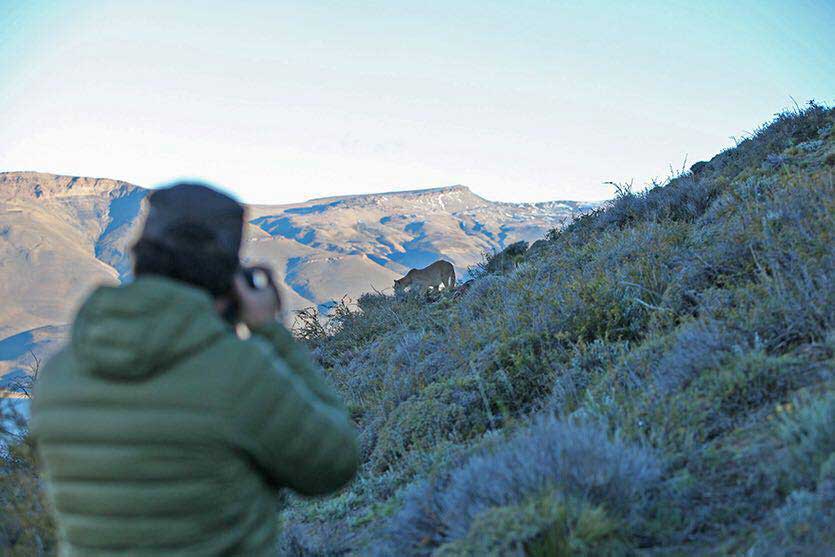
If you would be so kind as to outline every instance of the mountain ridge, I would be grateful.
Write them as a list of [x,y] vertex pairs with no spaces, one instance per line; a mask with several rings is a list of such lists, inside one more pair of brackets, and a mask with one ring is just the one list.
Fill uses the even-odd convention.
[[[247,205],[247,221],[241,255],[245,263],[265,263],[273,267],[289,311],[311,306],[326,307],[329,302],[375,290],[386,291],[394,280],[413,267],[420,267],[442,257],[453,262],[461,278],[487,252],[495,251],[512,241],[537,239],[550,229],[593,206],[577,202],[554,202],[551,206],[499,203],[478,196],[465,186],[454,185],[427,189],[340,196],[276,205]],[[129,248],[140,229],[151,189],[121,180],[22,171],[0,173],[0,299],[10,300],[0,308],[0,341],[18,334],[39,330],[34,346],[55,347],[47,338],[54,327],[68,323],[81,300],[97,284],[115,284],[131,278]],[[19,357],[0,361],[0,376],[23,365]]]
[[122,180],[55,174],[33,171],[9,171],[0,173],[0,199],[11,200],[21,196],[38,199],[47,199],[57,197],[64,197],[107,194],[116,191],[130,190],[141,187]]

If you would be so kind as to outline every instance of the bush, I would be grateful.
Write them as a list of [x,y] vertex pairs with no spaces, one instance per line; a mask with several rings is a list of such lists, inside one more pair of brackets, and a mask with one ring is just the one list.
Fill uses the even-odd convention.
[[835,481],[829,488],[813,493],[806,491],[796,491],[791,494],[784,505],[775,511],[774,515],[767,523],[767,527],[760,530],[754,545],[747,554],[756,557],[772,557],[795,556],[815,557],[834,554],[835,548],[835,530],[831,527],[835,521]]
[[[394,554],[413,555],[428,554],[447,543],[464,540],[503,514],[499,509],[520,506],[530,510],[548,506],[552,519],[535,531],[528,531],[527,539],[516,539],[518,532],[514,528],[491,533],[495,544],[548,543],[536,540],[541,535],[547,537],[549,530],[589,512],[601,523],[610,523],[605,513],[613,513],[619,525],[618,533],[614,534],[608,528],[602,538],[631,536],[642,520],[641,511],[647,504],[651,492],[659,487],[663,465],[651,451],[611,437],[597,425],[546,418],[535,422],[496,449],[472,457],[462,466],[433,481],[421,482],[405,493],[403,509],[391,520],[387,548]],[[577,502],[572,519],[566,516],[564,497]],[[607,509],[603,515],[597,506]]]
[[660,397],[654,392],[648,392],[639,406],[638,421],[644,426],[640,429],[656,443],[666,446],[670,450],[693,450],[695,446],[706,443],[744,423],[753,413],[769,404],[785,399],[791,391],[804,383],[811,368],[792,356],[773,357],[757,350],[735,354],[716,370],[707,370],[696,378],[683,390]]
[[508,285],[508,279],[503,276],[497,275],[489,275],[474,282],[458,304],[458,309],[461,319],[469,321],[476,321],[497,310],[496,304],[501,301]]
[[628,546],[622,538],[620,521],[612,518],[602,506],[592,506],[583,500],[566,499],[558,493],[552,493],[515,505],[492,508],[479,515],[474,521],[466,537],[443,545],[436,553],[439,557],[488,556],[493,555],[526,557],[620,556],[628,552]]
[[622,515],[629,515],[648,490],[658,482],[662,467],[656,456],[646,449],[626,444],[618,439],[611,439],[600,426],[581,424],[553,419],[543,419],[522,431],[499,450],[475,457],[452,474],[451,485],[444,496],[446,510],[444,517],[452,537],[461,537],[466,534],[473,519],[487,508],[519,503],[529,496],[555,488],[569,495],[587,499],[596,504],[602,504]]
[[385,470],[410,451],[425,451],[444,441],[460,441],[473,438],[486,431],[493,421],[493,415],[489,402],[492,397],[483,391],[484,385],[477,378],[467,377],[433,384],[400,405],[393,411],[380,432],[374,452],[371,458],[378,470]]
[[55,531],[47,505],[46,496],[37,473],[37,465],[33,448],[26,439],[7,444],[6,440],[0,440],[0,508],[4,509],[0,517],[0,553],[10,557],[54,554],[55,549]]
[[722,323],[711,319],[686,322],[679,327],[671,334],[670,345],[661,355],[653,370],[653,380],[657,388],[665,392],[671,393],[687,387],[688,384],[702,373],[719,368],[731,355],[732,351],[744,350],[743,342],[734,331],[730,330]]
[[830,392],[823,396],[811,399],[797,398],[787,405],[781,407],[777,430],[777,434],[784,444],[786,453],[783,463],[783,471],[787,476],[792,488],[814,488],[816,479],[830,472],[824,470],[824,463],[835,463],[833,456],[835,452],[835,393]]
[[603,376],[611,373],[615,365],[628,353],[629,344],[625,342],[608,343],[601,340],[597,340],[590,344],[581,342],[574,346],[574,353],[568,365],[561,366],[555,370],[556,377],[551,394],[546,404],[547,408],[554,413],[565,415],[570,413],[577,409],[590,386]]

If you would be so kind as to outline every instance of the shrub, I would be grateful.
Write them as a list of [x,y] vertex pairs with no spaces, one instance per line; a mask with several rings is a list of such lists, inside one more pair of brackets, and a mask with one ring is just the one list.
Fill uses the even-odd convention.
[[46,496],[37,473],[37,464],[33,448],[26,439],[8,444],[3,439],[0,443],[0,508],[4,509],[0,517],[0,553],[11,557],[37,555],[46,555],[54,553],[56,540],[54,526],[48,510]]
[[783,472],[788,476],[792,488],[814,488],[816,482],[823,473],[825,463],[832,463],[835,452],[835,393],[830,392],[818,398],[797,398],[781,409],[777,432],[785,447],[786,455],[783,461]]
[[[658,457],[648,450],[611,437],[598,425],[544,418],[535,422],[495,449],[473,456],[462,465],[433,480],[419,483],[405,493],[403,509],[391,519],[386,547],[396,554],[428,554],[444,544],[474,537],[483,525],[502,517],[502,508],[517,507],[532,510],[548,508],[551,520],[537,528],[527,531],[531,538],[519,540],[516,528],[493,532],[491,544],[552,543],[538,538],[540,534],[547,538],[550,527],[559,530],[568,521],[577,520],[585,512],[592,512],[585,519],[608,523],[608,512],[625,525],[612,537],[630,536],[641,521],[641,511],[648,504],[649,494],[659,487],[662,467]],[[578,502],[571,517],[566,516],[565,497]],[[589,542],[602,538],[608,539],[610,532],[607,526],[605,535],[591,535]],[[563,537],[558,537],[553,543],[564,543]],[[608,510],[601,515],[598,506]]]
[[427,450],[446,440],[463,440],[470,439],[486,431],[490,425],[493,413],[489,407],[490,397],[483,392],[483,384],[473,377],[466,377],[432,384],[418,394],[399,405],[392,413],[381,430],[372,458],[377,470],[384,470],[410,451]]
[[655,386],[664,392],[674,392],[685,387],[700,374],[716,369],[729,358],[732,350],[741,350],[742,346],[737,334],[716,320],[708,319],[687,322],[678,327],[671,335],[670,346],[663,352],[653,370],[653,378]]
[[518,265],[528,248],[528,242],[523,240],[513,243],[509,245],[499,252],[486,257],[486,262],[484,266],[484,272],[488,274],[505,273],[512,271]]
[[476,321],[497,310],[496,303],[501,300],[508,285],[508,279],[500,275],[488,275],[474,282],[462,299],[458,305],[458,310],[462,319],[469,321]]
[[437,478],[429,480],[421,480],[408,487],[403,494],[403,505],[389,522],[383,536],[374,546],[374,553],[379,556],[398,555],[429,556],[446,541],[445,526],[441,520],[442,504],[441,495],[447,481]]
[[804,491],[796,491],[791,494],[784,505],[776,510],[773,516],[766,522],[767,526],[759,531],[754,545],[746,554],[755,557],[766,557],[799,556],[815,557],[832,554],[835,549],[835,531],[832,527],[835,520],[835,482],[830,486],[815,493]]
[[638,420],[643,425],[642,429],[655,443],[662,444],[673,450],[691,450],[695,446],[705,443],[738,426],[753,413],[768,404],[785,399],[790,391],[802,385],[811,369],[796,358],[789,356],[774,357],[757,350],[732,355],[728,361],[715,370],[708,370],[697,377],[684,389],[665,397],[649,391],[640,405]]
[[574,411],[580,404],[582,399],[590,386],[599,378],[611,373],[615,365],[628,353],[629,343],[623,342],[608,343],[599,339],[590,344],[581,342],[574,346],[574,353],[569,364],[557,367],[554,371],[555,378],[551,394],[546,405],[553,413],[566,415]]
[[552,493],[526,501],[522,504],[488,509],[475,519],[466,537],[444,545],[436,552],[437,557],[490,556],[548,557],[597,556],[619,556],[627,552],[628,546],[622,538],[621,522],[611,517],[602,506],[592,506],[584,500],[565,499],[558,493]]
[[452,474],[451,485],[444,497],[446,512],[444,517],[452,537],[461,537],[466,534],[473,519],[487,508],[517,503],[532,495],[556,488],[569,495],[587,499],[596,504],[606,503],[607,507],[623,515],[630,514],[649,488],[658,481],[662,467],[656,456],[646,449],[626,444],[616,438],[612,440],[601,427],[551,419],[542,419],[518,434],[499,450],[475,457]]

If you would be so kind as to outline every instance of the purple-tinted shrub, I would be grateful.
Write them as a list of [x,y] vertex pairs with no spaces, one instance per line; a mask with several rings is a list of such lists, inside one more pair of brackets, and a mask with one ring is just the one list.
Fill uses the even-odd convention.
[[551,493],[602,506],[625,523],[626,532],[640,524],[642,511],[649,502],[650,494],[659,488],[663,466],[658,457],[651,450],[613,438],[601,427],[592,423],[542,417],[494,449],[473,456],[457,469],[453,469],[430,481],[419,482],[403,494],[404,506],[389,522],[389,533],[382,546],[393,555],[429,555],[437,547],[466,537],[474,521],[493,509],[511,506]]

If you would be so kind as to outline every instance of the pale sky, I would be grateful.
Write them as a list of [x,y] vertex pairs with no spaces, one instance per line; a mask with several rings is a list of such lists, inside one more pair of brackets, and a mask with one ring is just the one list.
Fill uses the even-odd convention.
[[225,187],[247,202],[282,203],[315,197],[463,184],[489,199],[506,201],[599,200],[612,195],[605,181],[633,181],[637,187],[668,175],[670,169],[711,157],[785,108],[813,99],[835,104],[835,1],[589,2],[501,0],[197,2],[167,1],[52,2],[0,0],[0,170],[27,170],[124,179],[147,187],[181,176],[202,177]]

